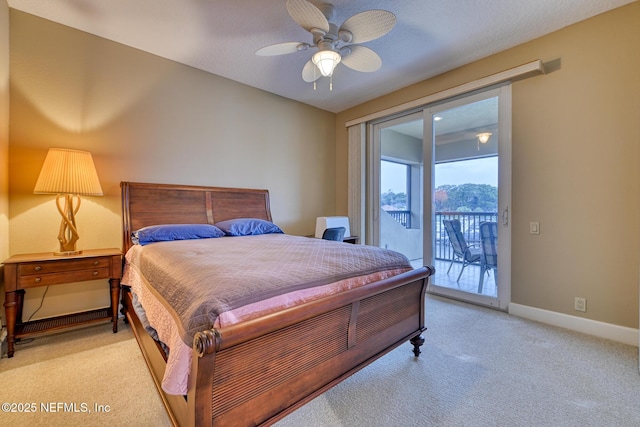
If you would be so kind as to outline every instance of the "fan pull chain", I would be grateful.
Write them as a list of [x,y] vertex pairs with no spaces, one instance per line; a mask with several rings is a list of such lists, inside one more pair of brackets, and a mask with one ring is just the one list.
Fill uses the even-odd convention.
[[333,89],[332,79],[332,75],[331,73],[330,80],[330,91],[334,90]]

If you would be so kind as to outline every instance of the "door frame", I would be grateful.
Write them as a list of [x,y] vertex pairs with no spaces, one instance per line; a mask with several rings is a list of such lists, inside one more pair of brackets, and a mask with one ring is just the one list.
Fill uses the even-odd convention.
[[[424,213],[424,218],[430,218],[431,227],[424,226],[424,244],[423,253],[424,259],[433,262],[433,238],[434,230],[433,217],[434,213],[432,196],[433,192],[434,169],[433,116],[439,112],[492,97],[498,97],[498,218],[498,253],[499,265],[497,283],[498,293],[497,297],[476,294],[435,285],[431,279],[427,288],[427,292],[434,294],[487,306],[503,310],[507,310],[511,297],[511,180],[512,164],[511,115],[511,84],[509,83],[457,97],[451,100],[444,101],[424,109],[424,135],[431,135],[429,139],[423,137],[424,147],[423,151],[425,168],[424,199],[425,207],[430,211]],[[430,170],[425,166],[430,164]]]

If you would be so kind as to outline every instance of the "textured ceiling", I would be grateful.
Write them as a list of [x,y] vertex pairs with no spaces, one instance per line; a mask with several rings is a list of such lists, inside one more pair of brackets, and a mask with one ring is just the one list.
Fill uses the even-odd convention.
[[11,8],[35,15],[221,76],[332,112],[338,112],[406,86],[541,36],[590,17],[634,1],[630,0],[473,0],[330,0],[335,7],[335,22],[338,26],[347,18],[364,10],[381,9],[393,12],[397,18],[397,25],[385,36],[363,44],[378,53],[382,60],[382,69],[372,73],[360,73],[339,64],[334,73],[332,92],[326,78],[318,80],[316,89],[301,79],[302,69],[314,51],[297,52],[281,56],[263,57],[254,54],[259,48],[276,43],[296,41],[312,43],[312,36],[296,24],[286,11],[285,0],[23,0],[7,0]]

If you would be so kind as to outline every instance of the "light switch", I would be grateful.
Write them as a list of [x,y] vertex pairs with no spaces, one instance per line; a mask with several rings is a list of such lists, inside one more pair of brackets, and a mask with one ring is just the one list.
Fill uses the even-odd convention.
[[539,222],[530,222],[530,234],[534,234],[536,235],[540,234]]

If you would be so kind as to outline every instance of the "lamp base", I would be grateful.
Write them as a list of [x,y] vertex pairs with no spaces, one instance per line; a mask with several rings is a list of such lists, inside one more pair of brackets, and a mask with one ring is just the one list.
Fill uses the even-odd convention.
[[[79,238],[75,221],[75,215],[80,207],[81,199],[79,195],[65,194],[58,194],[56,198],[56,203],[58,210],[62,217],[58,235],[58,239],[60,246],[60,250],[53,255],[62,256],[78,255],[81,251],[76,250],[76,243]],[[74,197],[76,202],[74,205]]]
[[67,256],[78,255],[82,254],[83,251],[81,250],[74,250],[72,251],[57,251],[53,253],[56,256]]

